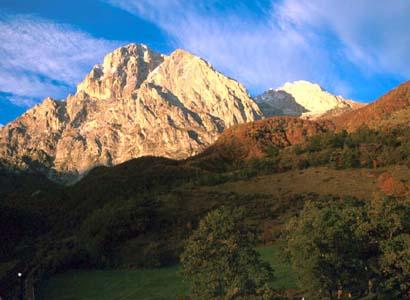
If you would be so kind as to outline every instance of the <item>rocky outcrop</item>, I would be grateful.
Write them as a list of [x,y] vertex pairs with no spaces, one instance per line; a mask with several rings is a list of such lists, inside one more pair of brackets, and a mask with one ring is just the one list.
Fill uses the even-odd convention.
[[105,57],[103,65],[95,66],[82,83],[78,85],[77,93],[68,97],[65,101],[57,101],[49,98],[0,130],[0,162],[10,168],[39,170],[54,178],[75,178],[98,165],[115,165],[130,159],[147,155],[161,156],[180,159],[196,154],[214,142],[222,131],[230,126],[259,119],[262,115],[258,107],[252,100],[243,86],[213,69],[207,62],[185,51],[177,50],[168,57],[154,52],[142,45],[131,44],[116,50]]
[[336,96],[328,92],[318,85],[307,81],[296,81],[292,83],[287,83],[283,86],[279,88],[270,90],[255,98],[261,109],[266,116],[288,115],[289,116],[301,116],[305,118],[315,119],[326,116],[333,116],[341,114],[347,111],[353,110],[364,106],[365,104],[345,99],[340,96]]

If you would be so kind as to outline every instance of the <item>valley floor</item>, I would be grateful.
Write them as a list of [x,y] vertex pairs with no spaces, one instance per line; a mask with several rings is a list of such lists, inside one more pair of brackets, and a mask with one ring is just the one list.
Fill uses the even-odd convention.
[[[53,276],[50,280],[43,281],[38,290],[37,300],[88,300],[92,299],[109,300],[165,300],[176,299],[180,296],[187,294],[188,287],[179,274],[179,270],[178,266],[154,269],[126,270],[72,271],[62,274]],[[275,280],[272,285],[278,289],[289,289],[295,287],[295,281],[291,273],[290,268],[281,258],[279,247],[275,245],[268,247],[260,248],[259,251],[264,259],[269,262],[275,270]]]

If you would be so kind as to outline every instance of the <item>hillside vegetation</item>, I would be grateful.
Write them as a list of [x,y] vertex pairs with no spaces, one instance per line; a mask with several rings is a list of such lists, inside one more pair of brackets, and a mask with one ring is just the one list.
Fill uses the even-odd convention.
[[[136,266],[141,267],[158,267],[177,262],[185,240],[201,218],[209,211],[222,205],[245,208],[248,220],[257,224],[260,230],[260,243],[271,243],[279,238],[286,222],[299,212],[306,200],[316,198],[322,195],[353,196],[359,199],[369,199],[374,195],[406,195],[409,189],[409,130],[401,127],[387,131],[380,131],[364,128],[352,133],[327,131],[304,139],[301,144],[281,146],[266,142],[265,136],[260,137],[260,143],[254,144],[261,155],[235,155],[236,147],[232,146],[231,156],[215,155],[215,150],[211,149],[198,157],[183,161],[149,157],[134,160],[112,168],[96,168],[74,186],[50,188],[53,184],[38,185],[38,191],[15,189],[16,193],[8,193],[1,203],[2,231],[9,232],[6,243],[2,243],[2,263],[12,262],[3,278],[18,269],[27,270],[29,277],[35,279],[71,268],[96,268]],[[3,281],[4,286],[17,284],[7,280]]]
[[[286,238],[286,229],[290,221],[307,209],[306,203],[325,201],[335,203],[349,199],[347,203],[360,203],[364,207],[371,201],[389,196],[398,201],[408,198],[410,186],[410,129],[407,124],[396,122],[388,127],[362,126],[346,130],[335,127],[331,121],[316,122],[287,117],[278,117],[236,126],[225,131],[216,143],[198,155],[181,161],[157,157],[142,157],[111,167],[97,167],[72,186],[60,186],[35,173],[12,173],[4,170],[0,177],[0,229],[2,233],[0,247],[0,290],[7,299],[16,297],[20,284],[14,274],[22,271],[27,294],[46,277],[72,269],[134,269],[167,267],[178,263],[186,241],[197,228],[200,220],[220,206],[243,209],[245,222],[254,225],[257,230],[257,245],[276,244]],[[406,279],[404,275],[399,278],[393,276],[395,284],[389,287],[378,285],[378,289],[392,288],[402,296],[408,291],[397,289],[397,284]],[[408,214],[403,216],[400,234],[407,235]],[[401,119],[402,105],[398,110],[390,109],[387,114]],[[407,83],[391,94],[403,97]],[[387,239],[376,235],[374,242],[383,244]],[[330,285],[332,290],[327,295],[335,295],[338,286]],[[344,222],[343,216],[335,214],[334,218]],[[379,260],[383,258],[381,249],[375,257]],[[389,93],[381,101],[393,100]],[[358,114],[371,105],[355,110]],[[307,291],[300,284],[297,291]],[[359,293],[365,294],[362,285]]]

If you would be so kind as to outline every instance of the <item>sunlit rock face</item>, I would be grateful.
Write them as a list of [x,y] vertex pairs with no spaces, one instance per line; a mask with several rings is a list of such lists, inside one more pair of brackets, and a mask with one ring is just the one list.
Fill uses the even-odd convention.
[[48,173],[48,169],[53,168],[53,161],[56,154],[56,149],[57,143],[68,121],[64,102],[54,100],[50,98],[46,98],[43,103],[36,106],[31,109],[15,121],[7,125],[0,129],[0,165],[20,169],[25,169],[29,166],[33,169],[39,170]]
[[343,98],[342,96],[336,96],[328,92],[317,84],[306,81],[296,81],[291,83],[287,83],[281,87],[276,89],[272,89],[255,98],[256,101],[266,116],[284,115],[295,116],[300,116],[314,119],[331,115],[333,116],[339,114],[362,107],[364,104]]
[[118,48],[104,58],[103,64],[94,66],[92,70],[86,77],[77,87],[77,91],[83,91],[92,97],[100,99],[118,98],[129,97],[134,90],[139,88],[142,83],[147,77],[150,72],[163,62],[164,56],[151,50],[145,45],[130,44],[124,47]]
[[258,119],[261,115],[258,107],[250,98],[244,86],[234,80],[228,78],[222,74],[214,70],[206,61],[187,52],[182,50],[176,50],[171,56],[165,59],[165,62],[149,75],[147,82],[151,83],[155,86],[159,86],[163,87],[169,91],[181,102],[180,104],[190,110],[198,113],[205,119],[211,117],[223,121],[223,126],[230,126],[252,120]]
[[146,155],[162,156],[180,159],[196,154],[214,142],[224,129],[236,124],[253,121],[261,118],[262,114],[243,86],[213,69],[207,62],[183,50],[177,50],[168,57],[154,52],[143,45],[132,44],[117,49],[106,56],[102,65],[97,65],[78,86],[76,95],[69,95],[65,101],[58,101],[48,98],[13,122],[0,129],[0,164],[9,168],[39,170],[58,180],[75,179],[97,165],[115,165],[130,159]]

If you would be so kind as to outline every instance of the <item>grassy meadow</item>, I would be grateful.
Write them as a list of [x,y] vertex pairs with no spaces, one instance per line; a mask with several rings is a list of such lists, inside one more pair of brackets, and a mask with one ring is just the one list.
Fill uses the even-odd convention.
[[[188,292],[188,286],[179,274],[179,266],[173,266],[164,268],[152,269],[128,270],[71,271],[63,274],[56,275],[42,282],[38,289],[37,299],[44,300],[89,300],[93,299],[108,300],[164,300],[177,299]],[[289,266],[281,259],[280,248],[276,245],[258,249],[263,258],[271,264],[275,271],[275,280],[272,285],[277,289],[286,289],[295,287],[295,281],[293,277]]]

